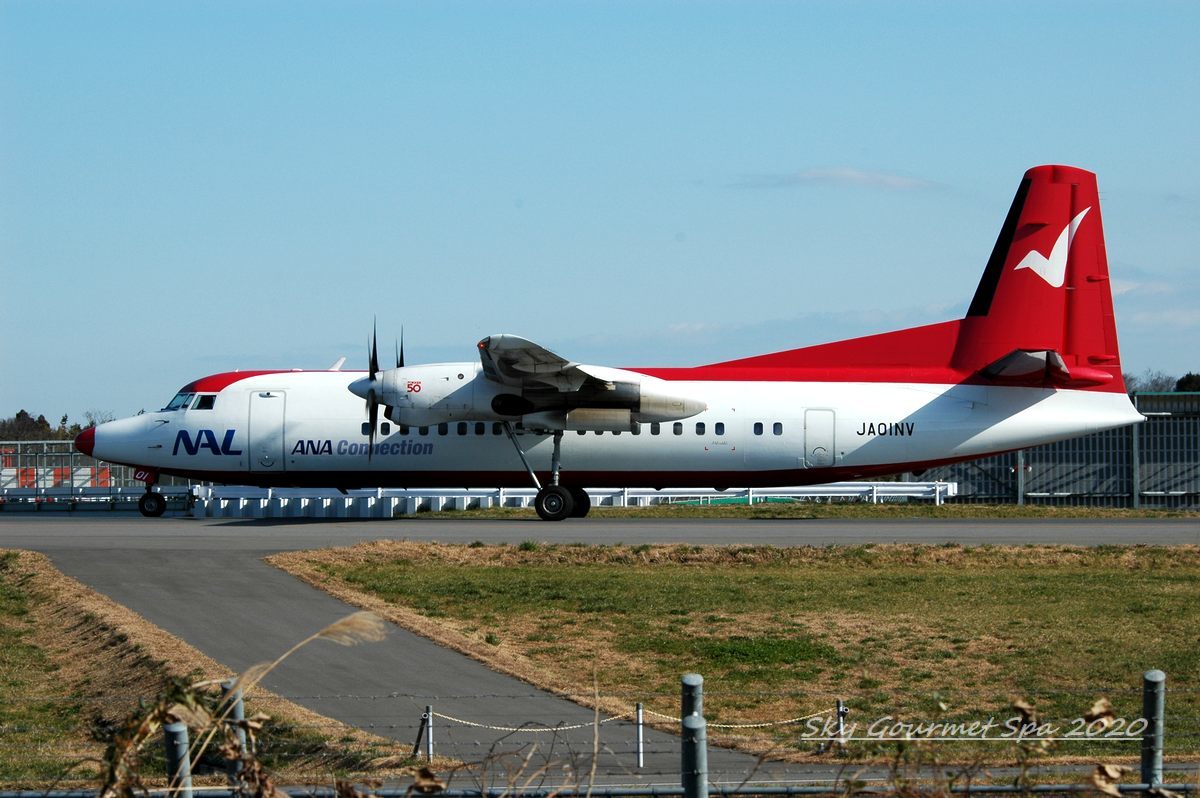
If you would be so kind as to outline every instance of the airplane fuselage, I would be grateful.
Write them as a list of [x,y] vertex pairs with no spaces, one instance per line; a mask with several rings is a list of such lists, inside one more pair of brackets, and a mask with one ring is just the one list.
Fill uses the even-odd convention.
[[[674,381],[672,389],[707,403],[707,410],[678,421],[636,424],[631,431],[567,431],[562,441],[562,480],[567,484],[595,487],[708,487],[798,485],[898,472],[1020,448],[1133,423],[1141,419],[1123,393],[959,384],[839,382],[721,381]],[[293,371],[261,374],[219,375],[225,386],[205,392],[203,379],[182,408],[148,413],[103,425],[96,433],[94,448],[104,459],[195,479],[266,486],[405,487],[530,487],[531,480],[500,421],[452,420],[425,426],[405,426],[381,420],[372,445],[366,433],[362,403],[347,388],[362,372]],[[551,433],[518,427],[516,439],[533,469],[543,478],[551,472]],[[478,363],[446,364],[450,374],[478,380]]]

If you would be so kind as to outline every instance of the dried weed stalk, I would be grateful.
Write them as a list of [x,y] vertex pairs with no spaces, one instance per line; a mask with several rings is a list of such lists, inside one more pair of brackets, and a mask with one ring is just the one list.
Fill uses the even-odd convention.
[[[114,730],[103,757],[103,779],[98,798],[132,798],[147,791],[142,772],[147,746],[157,738],[165,723],[184,722],[195,736],[188,754],[192,771],[203,761],[218,760],[229,777],[233,790],[247,798],[286,798],[257,754],[259,736],[270,718],[262,713],[236,722],[230,721],[236,693],[250,691],[277,666],[301,648],[317,640],[326,640],[344,646],[381,641],[387,634],[387,625],[371,612],[356,612],[329,625],[299,642],[275,660],[251,666],[235,680],[231,689],[215,694],[210,689],[218,684],[210,680],[191,683],[177,679],[171,681],[152,704],[141,706]],[[356,789],[344,782],[337,782],[338,795],[348,798],[359,795]],[[426,774],[418,791],[434,792],[430,787],[438,783],[433,774]]]

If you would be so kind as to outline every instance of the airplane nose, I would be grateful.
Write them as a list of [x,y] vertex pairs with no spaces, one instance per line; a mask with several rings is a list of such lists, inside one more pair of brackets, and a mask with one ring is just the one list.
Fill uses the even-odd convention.
[[93,452],[95,439],[95,427],[90,427],[80,433],[74,440],[74,447],[79,451],[87,456],[91,456]]

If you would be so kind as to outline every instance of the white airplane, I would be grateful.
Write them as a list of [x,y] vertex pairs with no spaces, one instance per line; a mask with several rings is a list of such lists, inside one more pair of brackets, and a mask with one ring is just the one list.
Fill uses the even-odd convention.
[[144,516],[162,515],[165,500],[151,489],[159,475],[268,487],[537,487],[536,511],[546,521],[586,515],[590,504],[583,486],[706,487],[801,485],[914,471],[1141,422],[1124,390],[1095,174],[1065,165],[1030,168],[1021,183],[965,319],[691,368],[610,368],[573,362],[516,335],[491,335],[478,343],[479,361],[404,366],[401,347],[395,368],[380,369],[373,339],[368,372],[279,370],[232,372],[205,377],[185,385],[163,410],[102,424],[75,439],[78,450],[103,460],[135,467],[148,488],[139,505]]

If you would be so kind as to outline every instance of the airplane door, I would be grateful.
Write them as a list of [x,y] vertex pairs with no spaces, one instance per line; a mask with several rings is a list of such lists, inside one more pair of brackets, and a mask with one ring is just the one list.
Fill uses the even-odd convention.
[[255,391],[250,396],[250,407],[249,439],[250,443],[250,471],[284,471],[284,429],[285,393],[281,391]]
[[834,465],[836,460],[834,435],[835,423],[835,412],[831,410],[805,410],[805,466],[809,468],[830,467]]

